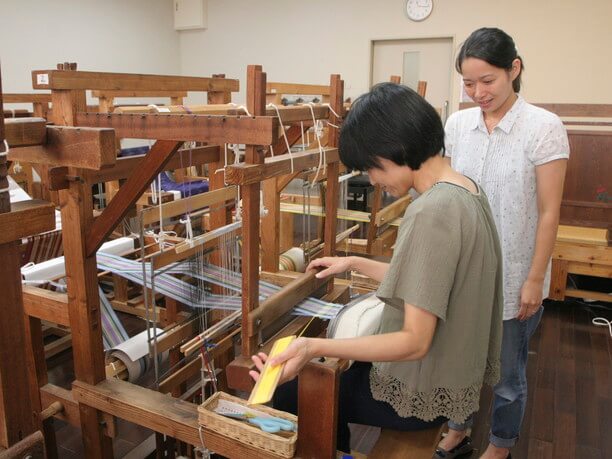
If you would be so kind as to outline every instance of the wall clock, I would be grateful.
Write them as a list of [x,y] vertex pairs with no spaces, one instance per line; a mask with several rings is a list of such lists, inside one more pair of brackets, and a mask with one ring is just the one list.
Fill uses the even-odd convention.
[[406,12],[409,18],[414,21],[422,21],[426,19],[431,13],[433,8],[433,0],[406,0]]

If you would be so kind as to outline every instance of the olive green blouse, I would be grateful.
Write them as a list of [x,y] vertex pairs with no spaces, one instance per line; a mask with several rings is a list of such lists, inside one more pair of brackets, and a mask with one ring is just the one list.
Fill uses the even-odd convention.
[[373,398],[390,403],[401,417],[415,416],[424,420],[432,420],[442,415],[456,422],[462,422],[478,409],[480,391],[483,383],[493,384],[498,380],[503,311],[502,261],[499,240],[486,196],[482,190],[475,195],[463,187],[441,181],[424,193],[408,207],[400,226],[394,252],[388,272],[376,294],[386,304],[378,334],[401,330],[404,318],[404,304],[408,303],[430,312],[439,318],[430,349],[424,358],[414,361],[374,363],[369,377]]

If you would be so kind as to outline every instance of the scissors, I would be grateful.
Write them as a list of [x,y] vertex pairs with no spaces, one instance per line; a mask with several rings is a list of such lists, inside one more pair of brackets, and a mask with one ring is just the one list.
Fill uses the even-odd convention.
[[247,413],[219,413],[225,416],[232,418],[244,420],[258,427],[265,432],[276,433],[282,430],[285,431],[296,431],[295,425],[293,422],[277,417],[262,417]]

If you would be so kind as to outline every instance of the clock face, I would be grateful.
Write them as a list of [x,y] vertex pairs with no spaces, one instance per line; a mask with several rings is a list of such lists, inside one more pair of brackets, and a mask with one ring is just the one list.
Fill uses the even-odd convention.
[[409,18],[415,21],[421,21],[427,18],[431,14],[433,7],[433,0],[407,0],[406,5],[406,11]]

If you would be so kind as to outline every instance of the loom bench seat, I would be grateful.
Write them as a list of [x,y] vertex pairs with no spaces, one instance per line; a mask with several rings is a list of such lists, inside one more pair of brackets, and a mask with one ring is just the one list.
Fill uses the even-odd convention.
[[371,452],[367,457],[371,459],[431,459],[432,456],[440,439],[444,425],[426,430],[406,432],[384,429],[381,432],[379,439]]

